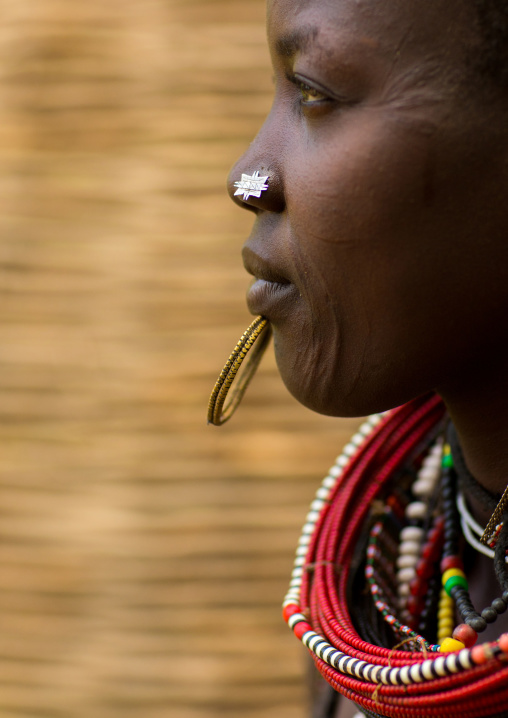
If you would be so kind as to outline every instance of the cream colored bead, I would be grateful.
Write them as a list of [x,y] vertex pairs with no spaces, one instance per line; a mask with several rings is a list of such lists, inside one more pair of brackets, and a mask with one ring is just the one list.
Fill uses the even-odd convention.
[[396,563],[398,569],[402,569],[406,568],[415,567],[417,562],[417,556],[408,554],[406,555],[402,554],[398,556]]
[[409,597],[410,595],[410,588],[408,583],[401,583],[398,587],[398,591],[397,591],[399,598],[404,599]]
[[401,583],[409,583],[416,577],[416,572],[415,568],[404,568],[399,570],[397,574],[397,580]]
[[430,497],[435,487],[435,483],[426,479],[421,478],[412,485],[412,490],[415,496],[419,498]]
[[421,551],[421,542],[416,541],[404,541],[400,544],[399,551],[399,555],[404,555],[419,556]]
[[425,502],[415,501],[408,504],[405,513],[407,518],[411,520],[417,520],[425,518],[427,511],[427,506]]
[[421,541],[424,535],[424,530],[418,527],[408,526],[401,531],[400,536],[402,542],[409,541],[417,541],[421,543]]

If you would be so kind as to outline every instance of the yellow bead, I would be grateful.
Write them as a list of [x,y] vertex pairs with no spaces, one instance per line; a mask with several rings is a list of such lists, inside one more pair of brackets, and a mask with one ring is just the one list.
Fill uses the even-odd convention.
[[455,627],[454,622],[453,620],[443,620],[438,623],[438,630],[441,634],[444,630],[448,630],[448,634],[447,635],[451,636]]
[[450,619],[443,619],[438,622],[438,629],[441,633],[445,628],[445,627],[451,629],[448,635],[450,635],[451,636],[455,627],[455,623],[453,619],[449,618]]
[[455,615],[455,611],[453,606],[449,606],[451,607],[444,607],[439,609],[438,614],[438,620],[446,618],[448,618],[452,619]]
[[455,622],[454,615],[447,615],[445,616],[441,616],[438,621],[438,625],[439,627],[445,624],[449,625],[453,627],[454,627]]
[[453,604],[445,604],[444,602],[438,606],[438,613],[445,612],[453,612],[455,608]]
[[440,608],[453,606],[454,604],[454,600],[445,592],[443,587],[444,596],[441,596],[439,602],[439,606]]
[[461,650],[465,648],[465,646],[463,643],[452,638],[445,638],[440,645],[440,652],[446,653]]
[[454,600],[448,595],[444,589],[442,587],[439,602],[439,606],[440,608],[446,606],[453,606],[454,604]]
[[445,628],[450,629],[448,635],[451,636],[455,627],[455,623],[454,618],[451,617],[447,618],[439,619],[438,623],[437,630],[442,633]]
[[465,578],[466,578],[465,573],[461,569],[455,568],[451,568],[444,572],[442,576],[442,585],[444,586],[449,578],[456,577],[454,576],[459,576]]
[[453,598],[452,600],[446,593],[446,601],[444,598],[440,599],[438,608],[440,609],[445,608],[453,608],[454,604]]
[[438,636],[440,644],[442,640],[442,639],[447,637],[451,637],[453,633],[454,628],[453,625],[446,625],[448,626],[443,626],[443,628],[438,631]]
[[454,625],[450,623],[451,624],[446,624],[440,625],[438,629],[438,634],[440,638],[440,639],[448,637],[450,637],[453,635]]

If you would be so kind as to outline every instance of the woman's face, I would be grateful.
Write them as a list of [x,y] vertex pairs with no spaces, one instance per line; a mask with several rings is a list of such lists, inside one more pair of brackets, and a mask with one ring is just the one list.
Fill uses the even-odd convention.
[[319,412],[335,415],[360,415],[392,407],[431,389],[457,391],[500,346],[507,348],[508,268],[508,167],[506,106],[493,90],[479,100],[479,81],[470,70],[466,55],[477,51],[473,15],[461,0],[268,0],[268,39],[274,68],[275,94],[272,110],[254,142],[230,173],[231,195],[242,173],[268,176],[268,189],[260,196],[234,200],[255,212],[255,224],[243,252],[245,267],[256,279],[247,296],[251,313],[264,315],[272,322],[277,362],[284,382],[298,400]]

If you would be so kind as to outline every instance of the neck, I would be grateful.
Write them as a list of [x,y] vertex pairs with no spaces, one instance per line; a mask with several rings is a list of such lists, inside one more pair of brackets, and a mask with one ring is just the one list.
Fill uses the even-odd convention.
[[479,382],[463,391],[454,392],[450,390],[439,392],[443,399],[456,429],[467,467],[479,483],[492,494],[502,494],[508,483],[508,373],[505,369],[501,377],[497,376],[495,381],[489,375],[480,387]]

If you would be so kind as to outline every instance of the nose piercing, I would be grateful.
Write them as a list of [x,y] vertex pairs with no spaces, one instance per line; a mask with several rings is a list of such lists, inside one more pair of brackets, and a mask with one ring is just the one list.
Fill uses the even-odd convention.
[[259,171],[255,171],[252,175],[242,173],[242,177],[240,181],[236,181],[234,185],[237,189],[234,195],[235,196],[243,194],[243,201],[247,201],[250,196],[260,198],[262,192],[268,189],[268,184],[266,184],[266,180],[268,180],[268,176],[259,177]]
[[[263,316],[258,316],[246,330],[233,350],[217,381],[210,397],[208,409],[208,423],[219,426],[227,421],[238,407],[247,387],[255,372],[270,339],[271,331],[268,321]],[[230,399],[225,408],[223,409],[225,401],[235,378],[244,360],[252,348],[252,352],[243,371],[238,377]]]

